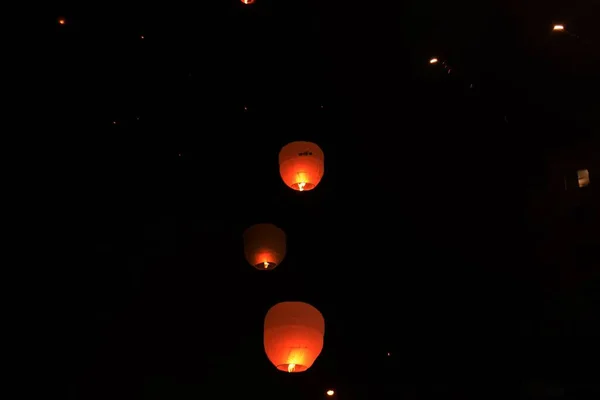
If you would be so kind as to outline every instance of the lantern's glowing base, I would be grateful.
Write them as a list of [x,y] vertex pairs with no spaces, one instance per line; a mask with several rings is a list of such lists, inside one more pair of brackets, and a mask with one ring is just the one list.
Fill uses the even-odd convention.
[[277,265],[277,263],[271,262],[263,262],[259,263],[254,265],[254,266],[256,269],[263,270],[270,270],[274,269]]
[[277,366],[277,369],[281,371],[292,373],[303,372],[307,370],[307,367],[303,365],[297,364],[282,364]]
[[307,182],[299,182],[291,185],[291,188],[297,191],[308,191],[314,189],[315,185],[311,183]]

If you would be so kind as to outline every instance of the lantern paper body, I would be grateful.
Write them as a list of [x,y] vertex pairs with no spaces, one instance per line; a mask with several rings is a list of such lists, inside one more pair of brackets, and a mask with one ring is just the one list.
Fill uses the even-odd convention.
[[272,307],[268,312],[265,318],[264,333],[264,341],[265,351],[269,359],[277,369],[287,372],[302,372],[309,369],[322,351],[325,325],[323,316],[317,309],[307,303],[299,302],[283,302]]
[[279,155],[280,174],[285,184],[294,190],[303,191],[313,190],[318,184],[322,178],[324,173],[324,154],[317,144],[300,141],[290,143],[283,147]]
[[254,267],[261,270],[271,270],[281,263],[285,256],[286,252],[286,235],[284,231],[272,224],[257,224],[247,229],[244,233],[244,250],[246,260]]

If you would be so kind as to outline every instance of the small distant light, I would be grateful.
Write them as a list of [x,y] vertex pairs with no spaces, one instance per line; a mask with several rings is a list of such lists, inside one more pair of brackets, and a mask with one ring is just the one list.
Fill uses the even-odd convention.
[[58,22],[60,25],[64,25],[66,24],[66,20],[64,18],[60,18],[59,17]]
[[138,120],[139,122],[140,118],[139,116],[135,118],[137,119],[135,120]]
[[335,391],[330,389],[331,390],[327,390],[326,394],[329,396],[333,396],[335,393]]
[[113,121],[113,125],[116,125],[118,123],[115,121]]
[[247,111],[248,110],[247,106],[244,106],[244,111]]
[[388,351],[387,356],[391,356],[391,353],[389,352]]
[[141,35],[140,38],[143,39],[144,39],[144,35]]
[[430,64],[434,64],[438,62],[438,59],[437,58],[433,58],[429,60]]
[[557,24],[559,25],[554,25],[553,27],[553,31],[564,31],[564,25]]
[[248,5],[252,4],[256,1],[254,0],[241,0],[242,3]]
[[180,157],[183,155],[180,153],[177,155]]

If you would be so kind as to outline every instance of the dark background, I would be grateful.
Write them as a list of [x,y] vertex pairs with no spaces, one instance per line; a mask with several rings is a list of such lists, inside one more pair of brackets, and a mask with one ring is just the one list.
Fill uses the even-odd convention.
[[[229,0],[188,3],[55,4],[48,12],[43,71],[48,72],[46,91],[56,133],[46,143],[51,160],[53,212],[74,223],[64,240],[64,264],[53,269],[51,333],[60,385],[71,399],[322,398],[327,388],[335,388],[339,399],[408,398],[587,398],[597,390],[598,288],[598,134],[599,110],[598,1],[446,2],[435,0],[396,2],[288,1],[259,0],[252,6]],[[291,299],[316,305],[326,319],[325,350],[307,373],[289,375],[276,370],[263,354],[262,333],[264,315],[273,304]],[[326,174],[316,190],[299,194],[286,187],[279,178],[277,158],[280,147],[293,140],[315,141],[325,152]],[[283,263],[268,274],[254,270],[243,258],[241,235],[246,226],[261,222],[275,223],[288,234],[288,255]],[[591,186],[576,189],[576,170],[590,169]],[[569,32],[552,33],[553,23],[564,23]]]

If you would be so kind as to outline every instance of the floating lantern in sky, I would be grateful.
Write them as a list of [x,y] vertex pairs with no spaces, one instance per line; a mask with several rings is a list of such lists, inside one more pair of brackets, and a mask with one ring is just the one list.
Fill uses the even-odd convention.
[[329,396],[333,396],[335,393],[335,391],[331,389],[329,390],[327,390],[326,394]]
[[588,186],[590,182],[590,175],[588,170],[586,169],[582,169],[584,170],[579,170],[577,171],[578,181],[578,185],[580,188]]
[[557,24],[553,26],[553,31],[564,31],[564,25],[558,24]]
[[434,64],[438,62],[438,59],[436,58],[432,58],[429,60],[430,64]]
[[58,24],[63,25],[67,24],[66,23],[66,20],[65,19],[61,17],[62,18],[58,18]]
[[324,154],[318,145],[310,142],[300,141],[287,144],[280,150],[279,157],[280,175],[287,186],[298,191],[306,191],[314,189],[318,184],[322,178],[324,173]]
[[254,0],[241,0],[242,3],[246,5],[250,5],[254,3],[256,1]]
[[247,229],[243,234],[245,258],[251,265],[260,270],[271,270],[281,263],[285,256],[286,252],[286,235],[284,231],[272,224],[257,224]]
[[267,357],[278,370],[292,373],[305,371],[310,368],[322,351],[325,325],[323,315],[314,307],[304,302],[282,302],[272,307],[267,313],[264,324],[264,346]]

